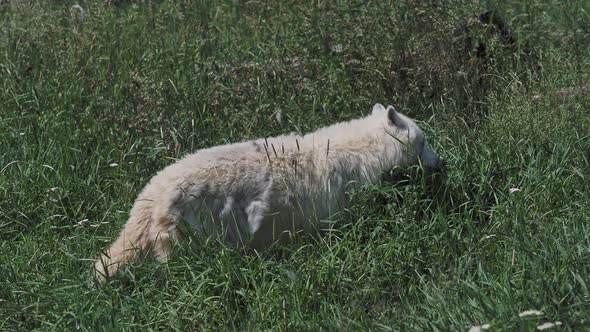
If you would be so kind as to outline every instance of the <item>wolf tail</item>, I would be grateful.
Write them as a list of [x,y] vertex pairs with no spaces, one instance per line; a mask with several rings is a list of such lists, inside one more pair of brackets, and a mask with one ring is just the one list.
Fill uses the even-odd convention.
[[172,243],[175,238],[177,233],[175,220],[154,216],[152,208],[148,202],[137,200],[131,211],[130,217],[120,234],[118,238],[103,255],[98,258],[95,265],[95,275],[99,286],[103,285],[107,279],[131,263],[143,257],[151,255],[164,262],[167,260]]

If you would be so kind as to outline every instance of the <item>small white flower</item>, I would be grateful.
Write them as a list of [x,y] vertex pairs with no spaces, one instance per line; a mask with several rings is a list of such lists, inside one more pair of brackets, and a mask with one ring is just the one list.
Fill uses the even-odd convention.
[[537,330],[544,330],[552,328],[556,326],[560,326],[563,324],[559,321],[555,321],[557,322],[547,322],[537,326]]
[[331,46],[331,51],[335,53],[342,53],[343,51],[343,45],[341,44],[336,44]]
[[484,324],[480,326],[473,326],[467,331],[470,332],[481,332],[486,331],[490,328],[490,324]]
[[279,109],[275,114],[275,117],[277,121],[279,124],[283,124],[283,115],[282,110]]
[[519,312],[519,317],[534,316],[540,316],[544,315],[544,313],[543,311],[535,310],[526,310],[520,313]]
[[289,270],[286,270],[286,274],[287,276],[292,282],[296,282],[297,281],[297,277],[295,273]]
[[509,193],[512,194],[518,192],[522,191],[521,190],[521,189],[514,187],[509,189]]
[[80,22],[84,21],[84,9],[78,4],[76,4],[72,6],[71,7],[72,14],[76,9],[78,12],[78,17]]
[[116,167],[119,165],[116,163],[112,163],[108,166],[112,167]]
[[48,189],[47,188],[46,192],[54,192],[58,190],[60,188],[58,187],[53,187]]

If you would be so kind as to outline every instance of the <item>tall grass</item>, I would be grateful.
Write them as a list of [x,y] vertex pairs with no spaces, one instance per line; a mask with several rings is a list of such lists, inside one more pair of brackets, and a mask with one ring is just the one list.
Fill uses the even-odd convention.
[[[471,326],[490,324],[493,330],[532,330],[541,323],[560,321],[565,330],[582,330],[590,325],[590,223],[590,125],[588,87],[590,6],[585,2],[515,1],[484,5],[455,1],[429,4],[407,0],[393,4],[354,2],[312,2],[306,3],[211,1],[147,2],[83,2],[84,19],[71,2],[0,2],[0,328],[4,330],[124,329],[353,330],[468,330]],[[330,123],[367,114],[375,102],[395,104],[401,111],[420,120],[436,150],[450,163],[447,175],[434,186],[412,175],[352,192],[350,207],[333,217],[338,225],[336,234],[246,256],[218,243],[182,243],[167,266],[148,261],[134,266],[100,290],[92,285],[93,258],[117,235],[139,190],[156,171],[187,153],[203,147],[293,131],[306,132]],[[518,39],[515,47],[506,47],[493,27],[478,20],[478,13],[494,8]],[[543,316],[518,316],[527,309],[543,310]],[[486,44],[486,57],[478,57],[478,43]]]

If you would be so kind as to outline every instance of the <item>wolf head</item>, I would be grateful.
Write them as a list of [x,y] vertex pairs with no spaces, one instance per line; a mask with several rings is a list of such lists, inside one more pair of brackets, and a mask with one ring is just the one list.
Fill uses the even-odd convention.
[[[398,112],[391,106],[385,107],[380,104],[376,104],[373,108],[372,115],[382,118],[383,127],[385,131],[385,142],[387,147],[391,146],[391,150],[399,151],[402,155],[398,155],[400,162],[405,166],[422,164],[427,170],[432,172],[442,170],[446,163],[430,148],[426,141],[424,133],[416,124],[413,120]],[[398,148],[401,144],[401,149]]]

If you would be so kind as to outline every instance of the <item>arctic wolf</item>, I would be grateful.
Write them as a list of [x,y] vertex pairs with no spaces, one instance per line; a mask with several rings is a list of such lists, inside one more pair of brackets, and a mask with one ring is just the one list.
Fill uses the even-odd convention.
[[318,228],[320,220],[327,218],[346,204],[346,192],[358,184],[377,182],[383,172],[401,166],[421,164],[427,169],[438,170],[444,162],[428,147],[423,133],[411,119],[399,113],[391,106],[376,104],[371,114],[363,118],[332,125],[302,136],[292,134],[214,147],[198,151],[165,168],[153,177],[136,199],[128,220],[119,237],[97,261],[95,267],[98,282],[102,284],[106,278],[140,257],[151,255],[162,261],[166,261],[173,242],[179,239],[178,223],[185,222],[198,237],[216,236],[236,246],[257,249],[264,249],[299,232],[305,233]]

